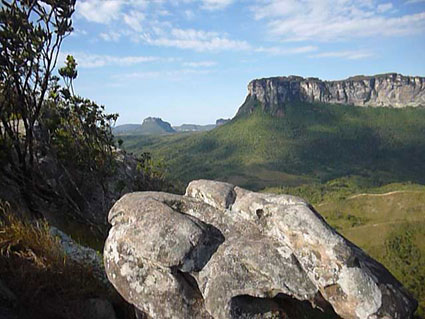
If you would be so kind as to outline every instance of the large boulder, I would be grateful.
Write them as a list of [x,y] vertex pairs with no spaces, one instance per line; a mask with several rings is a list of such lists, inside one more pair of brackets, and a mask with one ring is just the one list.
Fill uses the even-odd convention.
[[185,196],[156,192],[143,192],[127,194],[116,203],[109,213],[109,221],[112,227],[105,245],[104,260],[108,278],[125,299],[131,303],[148,318],[213,318],[217,319],[238,318],[327,318],[370,319],[387,318],[402,319],[411,318],[418,304],[385,268],[331,228],[317,212],[304,200],[293,196],[256,193],[229,184],[213,181],[199,180],[189,183]]

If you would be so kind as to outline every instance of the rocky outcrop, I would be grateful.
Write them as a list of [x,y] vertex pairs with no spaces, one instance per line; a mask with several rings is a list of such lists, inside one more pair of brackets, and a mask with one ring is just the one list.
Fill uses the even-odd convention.
[[152,117],[147,117],[149,118],[145,118],[140,129],[142,134],[158,134],[175,133],[175,131],[172,127],[170,123],[164,121],[160,118]]
[[293,196],[256,193],[228,184],[214,181],[199,180],[190,183],[184,196],[155,192],[143,192],[127,194],[116,203],[109,213],[109,221],[112,226],[104,250],[104,262],[108,278],[125,299],[134,305],[149,318],[213,318],[217,319],[234,318],[328,318],[369,319],[387,318],[400,319],[411,318],[417,304],[394,277],[381,265],[333,230],[313,208],[303,200]]
[[387,74],[372,76],[358,76],[338,81],[325,81],[315,78],[304,78],[296,76],[265,78],[251,81],[248,86],[248,95],[247,100],[238,111],[238,115],[252,112],[256,100],[260,103],[264,111],[271,113],[273,115],[282,116],[284,113],[284,105],[290,103],[304,102],[313,103],[347,104],[358,106],[385,107],[403,108],[409,106],[416,107],[421,106],[425,106],[425,77],[404,76],[400,74],[391,73]]

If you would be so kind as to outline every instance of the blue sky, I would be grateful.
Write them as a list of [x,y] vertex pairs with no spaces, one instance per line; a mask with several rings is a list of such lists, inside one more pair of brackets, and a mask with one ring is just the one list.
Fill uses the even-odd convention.
[[79,75],[75,84],[79,94],[106,106],[106,111],[120,113],[118,124],[139,123],[147,116],[160,117],[174,125],[185,123],[205,124],[214,123],[216,119],[233,117],[246,95],[248,82],[255,78],[285,75],[296,75],[316,77],[327,80],[343,79],[351,75],[396,72],[404,74],[425,76],[425,0],[149,0],[77,0],[77,8],[73,17],[74,33],[64,41],[61,58],[71,53],[77,58]]

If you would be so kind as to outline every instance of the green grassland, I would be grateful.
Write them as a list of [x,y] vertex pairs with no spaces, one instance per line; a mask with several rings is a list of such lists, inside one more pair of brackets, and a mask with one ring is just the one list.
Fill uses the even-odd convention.
[[364,187],[364,180],[357,178],[341,178],[324,184],[306,185],[295,187],[269,188],[263,191],[274,193],[284,193],[300,196],[313,203],[316,209],[328,222],[332,226],[348,239],[360,247],[387,267],[419,301],[420,305],[417,313],[420,318],[425,318],[425,186],[411,183],[394,183],[379,187]]
[[184,133],[166,136],[125,136],[123,147],[133,153],[151,152],[154,158],[162,160],[167,165],[169,177],[186,183],[191,180],[199,178],[208,178],[226,181],[256,190],[269,186],[287,185],[292,186],[317,182],[322,182],[348,175],[358,175],[372,179],[378,184],[396,181],[412,181],[425,184],[425,109],[414,109],[366,108],[338,105],[316,104],[296,104],[285,106],[285,115],[279,118],[271,116],[256,108],[253,114],[239,116],[228,123],[208,132],[194,133]]

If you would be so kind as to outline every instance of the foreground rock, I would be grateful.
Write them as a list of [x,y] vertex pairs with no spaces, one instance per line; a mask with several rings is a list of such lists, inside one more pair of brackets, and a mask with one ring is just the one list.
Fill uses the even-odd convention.
[[125,299],[151,318],[338,318],[361,319],[396,318],[403,319],[412,317],[417,304],[387,270],[333,230],[311,206],[301,199],[293,196],[255,193],[224,183],[201,180],[191,182],[183,196],[164,193],[148,192],[127,194],[116,203],[109,213],[109,222],[113,225],[105,245],[104,260],[108,278]]

